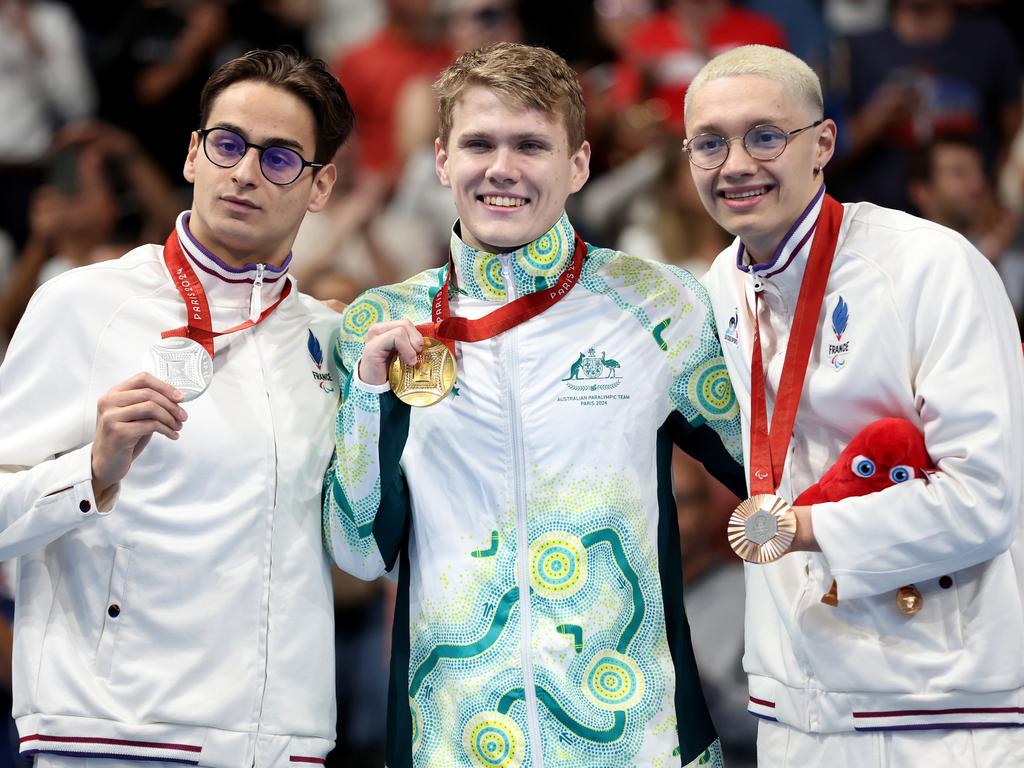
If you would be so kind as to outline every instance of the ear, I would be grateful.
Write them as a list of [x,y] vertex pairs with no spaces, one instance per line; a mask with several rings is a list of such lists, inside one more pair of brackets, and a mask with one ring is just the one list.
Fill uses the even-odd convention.
[[190,184],[195,182],[195,168],[197,156],[200,146],[200,139],[198,131],[192,131],[190,141],[183,169],[183,176]]
[[329,163],[319,169],[314,177],[307,206],[307,211],[315,213],[320,211],[325,207],[337,178],[337,169],[333,163]]
[[571,158],[572,169],[571,188],[572,193],[578,192],[584,185],[589,178],[589,165],[591,154],[591,147],[588,141],[584,141],[580,147]]
[[444,187],[450,188],[451,185],[447,170],[448,155],[445,147],[441,142],[440,138],[435,138],[434,148],[435,150],[435,171],[441,183]]
[[834,154],[836,146],[836,138],[837,130],[836,123],[830,119],[826,119],[818,129],[818,135],[815,150],[815,165],[823,169],[828,163]]

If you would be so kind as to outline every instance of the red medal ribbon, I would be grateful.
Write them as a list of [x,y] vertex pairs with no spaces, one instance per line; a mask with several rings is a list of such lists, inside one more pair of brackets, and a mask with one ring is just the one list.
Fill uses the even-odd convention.
[[439,339],[455,354],[454,341],[472,342],[489,339],[514,327],[544,312],[568,294],[578,280],[587,251],[587,246],[577,232],[575,237],[574,254],[569,266],[561,275],[557,284],[546,289],[534,292],[518,298],[481,318],[474,320],[461,317],[451,317],[448,294],[451,276],[451,266],[442,286],[434,297],[431,322],[415,326],[420,333]]
[[843,216],[843,206],[831,197],[825,194],[816,224],[816,230],[799,293],[769,433],[764,375],[757,307],[757,294],[755,294],[754,333],[751,366],[750,495],[774,494],[780,483],[809,360],[810,349],[817,330],[818,320]]
[[213,359],[214,355],[214,338],[236,332],[257,325],[269,316],[290,293],[292,285],[290,281],[286,281],[279,299],[261,313],[257,320],[248,320],[231,328],[221,331],[213,331],[208,301],[201,283],[188,261],[180,245],[177,232],[174,229],[166,240],[163,252],[165,263],[177,289],[185,302],[187,315],[187,326],[162,332],[161,338],[178,337],[187,337],[200,343]]

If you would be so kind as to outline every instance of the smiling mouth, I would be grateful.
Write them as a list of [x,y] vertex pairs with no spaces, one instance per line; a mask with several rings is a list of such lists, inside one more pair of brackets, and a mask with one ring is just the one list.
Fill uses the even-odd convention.
[[529,199],[525,198],[491,195],[481,195],[476,198],[487,205],[506,208],[519,208],[529,203]]
[[728,200],[740,200],[755,197],[766,194],[773,188],[771,185],[764,185],[766,186],[738,191],[723,190],[719,192],[720,196]]

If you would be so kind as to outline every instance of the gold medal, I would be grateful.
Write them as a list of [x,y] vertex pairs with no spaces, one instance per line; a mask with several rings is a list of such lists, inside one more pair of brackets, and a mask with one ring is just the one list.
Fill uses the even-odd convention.
[[392,362],[389,369],[389,383],[392,390],[400,400],[412,406],[425,407],[433,405],[444,399],[451,392],[456,380],[456,365],[454,357],[446,345],[434,338],[424,337],[424,345],[414,366],[410,366],[397,357]]
[[792,506],[782,498],[772,494],[758,494],[746,500],[736,507],[728,523],[727,534],[733,550],[745,561],[755,563],[766,563],[774,561],[786,553],[792,544],[796,530],[796,517]]

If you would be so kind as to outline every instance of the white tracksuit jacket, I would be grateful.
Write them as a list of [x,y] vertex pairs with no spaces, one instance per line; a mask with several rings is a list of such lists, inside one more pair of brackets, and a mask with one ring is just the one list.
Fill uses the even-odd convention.
[[[813,525],[822,553],[791,553],[771,565],[746,565],[746,654],[751,713],[810,732],[1024,725],[1024,550],[1020,531],[1024,454],[1024,364],[1017,327],[1004,289],[993,267],[959,235],[943,227],[903,213],[862,203],[847,204],[779,493],[791,500],[821,477],[859,429],[882,417],[904,417],[920,427],[939,472],[866,496],[813,506]],[[755,291],[759,293],[769,415],[777,389],[799,287],[810,246],[796,247],[815,222],[822,197],[817,196],[770,264],[754,269],[745,266],[738,241],[718,257],[706,277],[725,356],[742,413],[745,455],[749,455],[750,364]],[[914,582],[925,599],[919,614],[906,616],[895,607],[895,589]],[[834,577],[838,581],[839,607],[819,602]]]
[[[16,601],[13,702],[23,751],[166,760],[227,768],[321,763],[334,738],[333,617],[330,577],[319,526],[322,477],[333,450],[333,418],[338,402],[336,370],[322,352],[333,350],[338,316],[296,290],[259,326],[216,339],[213,383],[201,397],[183,405],[189,416],[176,442],[156,434],[133,464],[110,508],[99,511],[92,494],[90,460],[98,397],[142,368],[143,356],[162,332],[185,325],[185,307],[164,265],[161,247],[147,244],[116,260],[67,272],[39,288],[12,340],[0,377],[0,560],[20,556]],[[210,300],[214,329],[226,329],[247,319],[257,268],[233,271],[189,238],[185,213],[178,221],[179,238]],[[267,266],[260,291],[264,308],[277,299],[288,276]]]

